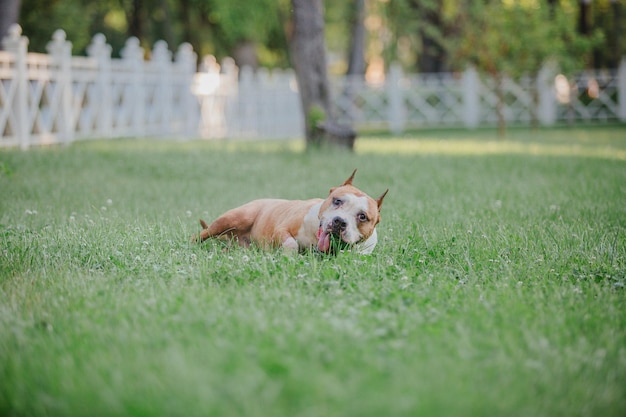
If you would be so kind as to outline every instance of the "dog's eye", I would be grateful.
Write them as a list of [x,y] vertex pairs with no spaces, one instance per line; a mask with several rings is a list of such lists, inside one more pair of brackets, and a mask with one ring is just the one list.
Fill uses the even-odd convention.
[[359,213],[357,216],[357,220],[360,222],[367,222],[369,220],[366,214],[364,213]]
[[343,202],[342,200],[338,198],[334,198],[333,201],[333,205],[336,206],[340,206]]

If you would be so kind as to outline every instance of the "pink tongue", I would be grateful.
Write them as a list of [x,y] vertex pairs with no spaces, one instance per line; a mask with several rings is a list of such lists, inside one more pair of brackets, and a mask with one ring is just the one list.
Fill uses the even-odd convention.
[[322,252],[327,252],[330,248],[330,236],[329,234],[324,232],[320,229],[318,233],[318,249]]

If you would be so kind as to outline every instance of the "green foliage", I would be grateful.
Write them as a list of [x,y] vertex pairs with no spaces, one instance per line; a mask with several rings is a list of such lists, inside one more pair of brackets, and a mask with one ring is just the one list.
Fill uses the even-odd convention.
[[223,34],[223,38],[232,46],[242,41],[264,41],[270,27],[280,27],[280,22],[278,22],[278,14],[274,1],[266,0],[245,3],[228,1],[217,1],[213,0],[208,8],[210,11],[208,19],[220,27]]
[[593,46],[602,39],[598,32],[590,38],[584,37],[576,32],[576,20],[575,9],[571,4],[557,5],[552,11],[547,2],[511,0],[502,2],[487,0],[472,3],[456,17],[461,20],[459,38],[447,43],[454,59],[459,65],[472,64],[480,70],[493,76],[503,73],[515,78],[525,74],[536,74],[544,63],[550,60],[566,70],[583,69]]
[[[492,131],[423,131],[417,137],[360,138],[355,153],[303,153],[303,142],[176,142],[140,140],[97,141],[27,151],[2,150],[0,160],[12,175],[0,175],[0,302],[0,414],[38,416],[97,415],[117,416],[142,415],[201,416],[264,415],[403,416],[415,415],[514,416],[621,416],[626,408],[625,223],[626,144],[622,127],[511,132],[509,142],[494,142]],[[256,197],[307,198],[324,195],[356,167],[360,169],[354,183],[374,196],[389,187],[379,227],[379,245],[371,257],[344,252],[334,258],[240,249],[210,242],[204,245],[189,244],[189,236],[198,230],[197,218],[211,219],[227,209]]]
[[445,45],[445,39],[451,31],[449,23],[444,18],[458,6],[456,1],[447,0],[443,1],[431,0],[422,1],[412,0],[400,0],[391,2],[387,5],[379,5],[381,12],[388,20],[393,38],[392,47],[385,54],[388,61],[398,61],[409,67],[414,67],[418,56],[425,52],[424,37],[428,37],[440,45]]
[[[25,36],[29,37],[29,50],[37,52],[45,52],[47,43],[51,41],[53,32],[60,28],[66,32],[68,40],[72,42],[75,53],[83,52],[91,40],[91,22],[98,15],[97,11],[98,7],[94,4],[83,4],[77,1],[43,0],[22,0],[22,5],[20,22]],[[98,4],[109,3],[105,1]]]
[[[589,62],[589,50],[594,47],[594,64],[615,67],[623,48],[620,42],[621,28],[626,27],[626,13],[622,12],[625,2],[593,1],[592,26],[605,32],[602,37],[597,29],[588,40],[576,33],[578,5],[575,0],[559,1],[552,18],[548,10],[549,2],[536,0],[482,0],[478,2],[411,0],[375,1],[367,2],[368,57],[384,57],[385,62],[399,61],[412,70],[428,48],[447,46],[451,56],[442,57],[448,67],[455,70],[470,61],[489,68],[504,66],[509,72],[524,68],[534,71],[538,62],[555,56],[565,71],[582,68]],[[54,31],[60,27],[66,31],[76,53],[82,54],[95,33],[104,33],[117,56],[128,36],[135,3],[143,5],[138,15],[142,27],[141,42],[148,49],[159,39],[165,39],[173,49],[183,42],[191,42],[200,55],[215,54],[219,58],[232,55],[242,42],[251,42],[257,46],[260,64],[268,66],[288,66],[287,37],[289,31],[290,1],[172,0],[105,0],[96,2],[87,0],[22,0],[20,22],[34,52],[43,52]],[[349,2],[325,2],[326,37],[335,72],[342,72],[346,68],[341,58],[347,56],[353,7]],[[493,57],[502,55],[508,61],[519,58],[519,65],[501,62]]]
[[238,2],[220,0],[208,0],[205,7],[208,11],[208,19],[213,25],[221,42],[219,48],[224,55],[230,53],[243,42],[250,41],[261,45],[286,47],[283,30],[282,11],[286,9],[281,3],[286,3],[269,0]]
[[320,106],[315,105],[308,109],[308,115],[308,119],[307,117],[308,122],[311,127],[315,127],[322,123],[326,120],[326,115],[324,111]]
[[[262,64],[286,65],[286,49],[284,27],[288,14],[287,1],[276,2],[267,0],[241,3],[224,0],[190,0],[183,2],[171,0],[143,0],[140,4],[144,7],[138,11],[142,27],[141,42],[147,48],[151,48],[156,40],[165,39],[173,49],[184,41],[192,43],[201,54],[213,53],[221,57],[231,54],[241,42],[252,41],[261,47]],[[23,27],[24,34],[30,38],[30,51],[43,52],[54,31],[59,28],[64,29],[73,45],[75,53],[84,53],[94,34],[99,32],[104,34],[113,47],[114,55],[118,55],[129,33],[129,20],[134,12],[134,2],[130,0],[93,2],[84,0],[47,1],[37,0],[23,0],[20,23]]]

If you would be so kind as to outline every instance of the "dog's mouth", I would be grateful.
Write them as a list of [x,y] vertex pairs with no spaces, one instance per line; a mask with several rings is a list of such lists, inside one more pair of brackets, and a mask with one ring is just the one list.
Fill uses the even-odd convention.
[[317,234],[318,242],[317,247],[320,252],[325,253],[336,254],[342,250],[349,248],[351,244],[345,241],[342,236],[343,232],[335,232],[331,230],[325,230],[321,227],[320,227]]

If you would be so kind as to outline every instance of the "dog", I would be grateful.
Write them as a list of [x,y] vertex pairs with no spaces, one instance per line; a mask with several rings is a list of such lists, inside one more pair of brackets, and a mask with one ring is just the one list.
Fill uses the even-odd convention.
[[324,253],[336,254],[339,250],[352,249],[361,254],[371,254],[377,243],[376,227],[380,221],[380,210],[389,188],[375,200],[351,184],[357,171],[355,169],[351,176],[339,186],[331,188],[328,196],[324,199],[317,198],[305,200],[263,199],[255,200],[226,212],[210,224],[201,219],[202,232],[192,237],[193,242],[202,242],[209,238],[233,240],[243,247],[254,245],[264,249],[281,248],[290,253],[301,252],[311,249]]

